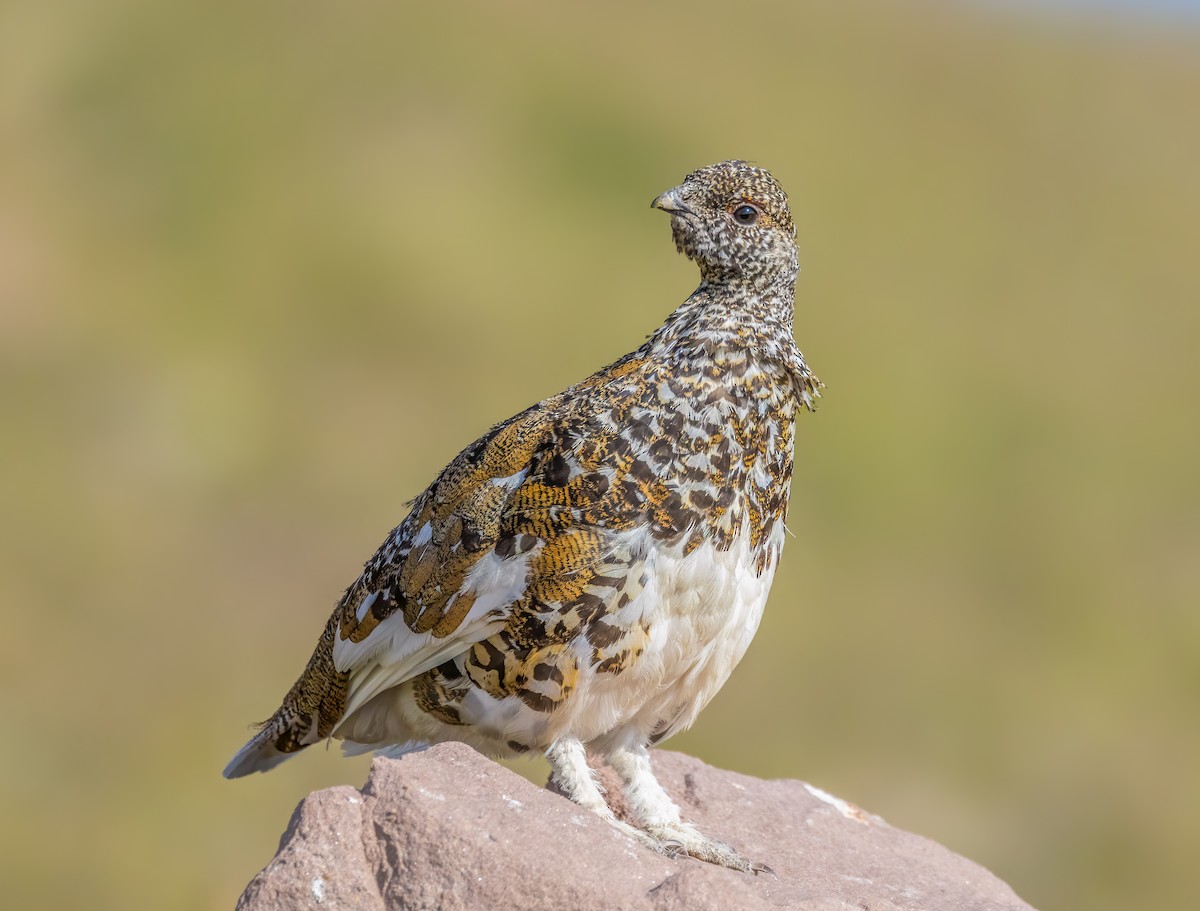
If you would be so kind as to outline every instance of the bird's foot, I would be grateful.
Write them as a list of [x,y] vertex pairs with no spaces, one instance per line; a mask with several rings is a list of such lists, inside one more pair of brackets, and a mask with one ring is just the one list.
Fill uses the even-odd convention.
[[751,861],[741,855],[730,846],[705,835],[690,824],[681,822],[676,824],[649,826],[645,832],[656,844],[655,850],[670,856],[683,855],[746,873],[767,873],[774,876],[774,871],[767,865]]
[[640,844],[656,853],[675,858],[679,853],[679,848],[656,838],[648,832],[615,817],[610,816],[604,818],[616,829]]

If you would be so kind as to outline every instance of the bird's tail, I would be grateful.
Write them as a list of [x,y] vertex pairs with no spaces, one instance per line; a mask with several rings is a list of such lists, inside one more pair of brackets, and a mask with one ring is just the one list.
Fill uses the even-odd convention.
[[256,735],[238,751],[223,771],[224,778],[235,778],[258,772],[268,771],[307,746],[327,738],[344,713],[349,675],[336,669],[332,659],[332,646],[338,627],[339,613],[335,611],[313,653],[308,665],[271,718],[262,724]]
[[260,730],[235,754],[223,771],[223,776],[228,779],[238,778],[255,772],[266,772],[288,759],[309,744],[306,731],[299,730],[297,725],[290,725],[281,711],[261,726]]

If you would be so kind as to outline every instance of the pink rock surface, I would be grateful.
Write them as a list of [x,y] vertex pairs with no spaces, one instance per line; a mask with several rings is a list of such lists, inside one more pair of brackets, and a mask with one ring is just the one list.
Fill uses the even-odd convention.
[[364,788],[337,787],[313,793],[296,810],[275,858],[252,880],[238,903],[238,911],[282,911],[286,909],[359,909],[363,911],[478,911],[495,908],[546,909],[651,909],[655,911],[723,909],[872,909],[938,911],[1005,911],[1031,908],[987,870],[927,839],[891,827],[882,820],[796,780],[766,781],[715,769],[687,755],[663,751],[652,753],[657,777],[679,803],[687,820],[773,869],[776,875],[746,875],[686,858],[668,858],[648,850],[564,798],[536,786],[461,744],[443,744],[396,760],[376,759]]

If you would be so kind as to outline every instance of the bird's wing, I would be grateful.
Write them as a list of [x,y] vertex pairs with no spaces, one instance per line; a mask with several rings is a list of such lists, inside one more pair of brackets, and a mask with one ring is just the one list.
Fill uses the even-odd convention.
[[[595,575],[603,535],[583,534],[587,527],[620,530],[621,523],[599,506],[609,485],[601,466],[623,462],[612,427],[597,435],[584,405],[594,391],[611,386],[603,397],[614,402],[636,399],[630,391],[642,383],[642,359],[636,351],[565,391],[500,424],[459,454],[417,499],[408,517],[393,531],[338,603],[305,669],[274,714],[224,769],[227,778],[267,770],[306,746],[338,734],[339,725],[378,694],[438,666],[501,631],[516,605],[529,596],[558,601],[565,578],[577,589],[583,584],[577,563],[588,565],[587,577]],[[614,412],[607,423],[620,423],[628,415]]]
[[330,654],[337,673],[348,675],[348,690],[340,718],[346,718],[377,694],[437,666],[499,630],[528,587],[528,554],[497,547],[504,534],[504,515],[528,477],[540,445],[549,437],[553,423],[544,407],[531,410],[494,429],[458,456],[416,502],[411,514],[382,547],[338,605],[339,626]]

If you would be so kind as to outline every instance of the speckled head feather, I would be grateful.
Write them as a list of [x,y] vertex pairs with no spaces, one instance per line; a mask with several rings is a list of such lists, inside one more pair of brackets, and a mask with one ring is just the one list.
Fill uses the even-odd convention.
[[706,282],[740,281],[759,287],[794,284],[799,269],[795,243],[795,228],[785,191],[769,172],[740,160],[730,160],[699,169],[687,175],[682,184],[660,195],[651,204],[672,214],[672,232],[678,250],[697,263]]

